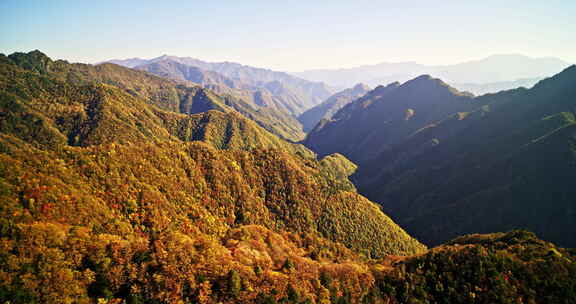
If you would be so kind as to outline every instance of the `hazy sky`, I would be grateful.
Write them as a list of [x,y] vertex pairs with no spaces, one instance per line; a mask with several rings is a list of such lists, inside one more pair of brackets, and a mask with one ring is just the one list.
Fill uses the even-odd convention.
[[273,0],[261,1],[240,0],[222,1],[160,1],[96,0],[92,1],[26,0],[0,0],[0,54],[39,49],[51,57],[77,62],[92,63],[114,58],[142,57],[149,58],[164,54],[195,57],[206,61],[233,61],[256,66],[289,71],[296,71],[313,68],[338,68],[385,62],[413,61],[429,64],[447,64],[485,57],[492,54],[517,53],[535,57],[556,57],[576,63],[576,0],[510,1],[506,0],[458,1],[439,0],[433,1],[341,1],[337,0],[277,1]]

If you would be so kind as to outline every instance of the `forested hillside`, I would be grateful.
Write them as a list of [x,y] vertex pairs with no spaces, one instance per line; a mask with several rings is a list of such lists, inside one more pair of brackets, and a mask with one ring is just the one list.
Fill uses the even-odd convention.
[[[152,72],[156,74],[174,79],[181,79],[213,85],[225,86],[229,88],[252,91],[253,98],[257,102],[260,95],[264,95],[270,104],[293,115],[299,115],[304,111],[320,103],[334,93],[333,89],[321,82],[314,82],[295,77],[286,73],[248,66],[231,62],[208,62],[188,57],[180,57],[163,55],[149,60],[139,61],[110,60],[110,62]],[[137,66],[131,63],[138,62]]]
[[236,79],[232,79],[213,71],[206,70],[169,59],[165,59],[137,66],[136,69],[146,71],[162,77],[188,83],[196,84],[209,89],[221,96],[225,103],[247,117],[257,122],[264,128],[285,139],[296,142],[302,140],[305,135],[299,122],[291,113],[294,109],[293,103],[301,103],[300,97],[294,96],[275,96],[265,89],[254,86]]
[[[425,86],[417,87],[410,84],[424,81],[421,77],[379,95],[375,94],[379,89],[339,111],[334,117],[334,121],[317,127],[305,141],[308,146],[322,154],[339,152],[360,164],[354,179],[362,194],[381,204],[388,213],[412,234],[429,245],[436,245],[459,235],[473,232],[486,233],[521,228],[532,230],[545,239],[570,247],[575,246],[576,225],[574,209],[574,173],[575,153],[574,104],[576,77],[576,67],[570,67],[558,75],[540,82],[531,89],[518,89],[474,98],[456,95],[445,88],[445,95],[433,94]],[[441,87],[426,80],[438,92]]]
[[225,112],[234,110],[251,119],[267,130],[284,138],[294,141],[299,141],[304,136],[297,120],[284,113],[271,108],[260,108],[246,101],[240,96],[232,95],[225,92],[221,95],[215,94],[213,91],[188,82],[181,82],[173,81],[147,73],[107,63],[94,66],[83,64],[70,64],[64,60],[53,61],[44,54],[38,51],[34,51],[27,54],[23,53],[15,53],[10,56],[10,60],[25,68],[44,74],[49,73],[52,78],[71,84],[79,85],[96,84],[108,84],[123,90],[130,95],[142,98],[162,109],[187,114],[191,114],[214,110]]
[[304,143],[320,155],[325,155],[333,153],[341,153],[356,163],[361,164],[372,159],[393,145],[404,140],[408,136],[423,127],[456,112],[463,111],[468,111],[474,108],[472,102],[473,98],[467,94],[459,92],[438,79],[434,79],[426,74],[402,84],[394,83],[384,86],[379,86],[362,97],[347,105],[333,115],[331,120],[319,123],[308,135]]
[[[285,142],[224,105],[221,109],[192,114],[177,113],[178,106],[153,94],[160,91],[153,83],[140,87],[150,76],[141,73],[134,83],[111,72],[99,81],[94,77],[66,79],[67,62],[58,62],[55,69],[37,53],[0,56],[0,204],[0,302],[4,303],[433,303],[572,303],[575,296],[576,259],[573,251],[554,246],[525,231],[461,237],[429,251],[386,216],[378,206],[357,193],[354,186],[347,178],[359,168],[341,154],[330,154],[319,161],[306,147]],[[140,88],[140,93],[129,94],[128,90]],[[111,79],[124,79],[113,86]]]
[[356,298],[371,285],[368,267],[359,263],[364,259],[423,252],[425,247],[405,233],[374,204],[356,193],[354,186],[345,178],[354,171],[354,165],[340,155],[331,156],[320,162],[305,147],[284,142],[236,113],[213,111],[187,115],[160,109],[162,100],[125,92],[129,82],[119,87],[95,81],[63,81],[63,73],[43,64],[42,57],[33,54],[2,57],[0,84],[2,116],[0,122],[0,194],[2,198],[0,234],[2,239],[0,300],[16,303],[71,303],[123,299],[132,303],[157,301],[171,303],[187,299],[203,302],[253,300],[258,297],[281,298],[302,294],[311,299],[320,296],[321,290],[311,279],[319,279],[321,269],[333,273],[340,290],[353,290]]
[[576,64],[575,24],[576,1],[417,1],[0,1],[0,304],[576,304]]

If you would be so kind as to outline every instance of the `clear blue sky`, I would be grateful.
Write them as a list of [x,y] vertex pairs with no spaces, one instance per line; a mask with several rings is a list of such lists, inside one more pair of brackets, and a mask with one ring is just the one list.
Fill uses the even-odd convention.
[[97,62],[109,59],[135,57],[151,58],[164,54],[194,57],[209,61],[234,61],[251,65],[289,71],[296,71],[313,68],[338,68],[385,62],[412,61],[429,64],[447,64],[485,57],[492,54],[517,53],[535,57],[556,57],[576,63],[576,0],[473,1],[450,1],[446,0],[426,1],[370,1],[356,0],[258,1],[242,0],[220,1],[159,1],[99,0],[95,1],[25,0],[0,0],[0,53],[39,49],[53,58],[66,59],[73,62]]

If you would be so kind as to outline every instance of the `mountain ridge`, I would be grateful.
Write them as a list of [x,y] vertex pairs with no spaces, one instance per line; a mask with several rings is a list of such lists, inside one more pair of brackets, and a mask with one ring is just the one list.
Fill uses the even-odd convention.
[[[393,83],[385,87],[380,86],[339,110],[332,118],[332,120],[317,126],[308,134],[304,144],[320,155],[330,154],[336,152],[341,153],[356,163],[360,165],[379,154],[390,145],[426,125],[442,118],[453,110],[466,111],[471,108],[471,96],[460,92],[441,81],[428,75],[423,75],[402,84]],[[398,130],[391,130],[385,135],[381,134],[383,126],[394,123]],[[343,140],[342,136],[352,140],[348,142]]]
[[[232,62],[219,62],[213,63],[204,61],[189,57],[181,57],[165,55],[147,60],[145,64],[138,64],[141,66],[162,61],[171,61],[186,65],[200,68],[207,71],[213,71],[234,80],[237,80],[247,85],[260,88],[266,88],[266,83],[277,82],[281,82],[291,89],[289,95],[295,96],[290,98],[297,98],[302,105],[297,104],[287,109],[293,114],[299,114],[306,109],[317,104],[332,94],[333,90],[320,82],[312,82],[296,77],[284,72],[279,72],[262,68],[257,68]],[[115,60],[113,61],[122,64],[130,64],[130,61]]]
[[[338,210],[348,210],[350,217],[357,217],[361,214],[374,219],[374,224],[383,234],[370,237],[382,240],[369,251],[376,256],[395,247],[383,238],[386,231],[392,233],[389,237],[405,238],[409,243],[399,245],[398,250],[420,250],[425,248],[407,235],[381,212],[377,206],[355,193],[355,189],[347,179],[355,168],[342,156],[335,155],[321,162],[315,161],[315,155],[303,146],[286,142],[269,133],[250,120],[233,111],[224,112],[211,110],[193,114],[184,114],[160,109],[154,102],[139,96],[132,96],[121,88],[108,84],[76,84],[61,81],[61,69],[66,68],[64,63],[52,72],[39,73],[10,62],[1,62],[1,73],[0,82],[2,107],[9,109],[0,129],[6,137],[5,151],[12,149],[36,151],[31,156],[43,152],[62,158],[66,153],[81,154],[90,148],[99,155],[101,149],[120,165],[122,158],[120,150],[129,153],[133,150],[145,151],[150,148],[154,154],[178,154],[183,149],[199,163],[209,162],[204,169],[196,167],[201,175],[210,173],[225,178],[224,172],[231,170],[246,173],[252,180],[258,176],[271,181],[260,181],[268,190],[260,192],[248,191],[242,195],[255,196],[250,199],[239,197],[242,193],[230,194],[236,196],[232,202],[240,204],[262,204],[257,208],[269,210],[262,214],[251,214],[273,229],[286,226],[322,232],[338,241],[368,248],[374,245],[364,234],[373,232],[363,232],[357,229],[358,219],[351,221],[336,220]],[[306,197],[319,197],[310,193],[303,196],[295,191],[310,191],[322,184],[326,202],[308,203]],[[222,184],[217,183],[211,195],[222,198],[220,205],[230,201],[218,190]],[[11,137],[30,142],[32,146],[9,143]],[[213,171],[212,166],[222,166],[218,163],[219,157],[230,158],[219,170]],[[238,216],[248,223],[251,208],[246,208],[243,216]],[[32,113],[37,113],[37,121],[25,121]],[[135,158],[121,166],[137,166]],[[229,181],[229,183],[247,186],[248,182]],[[356,210],[349,209],[357,203],[365,207]],[[306,217],[295,217],[294,212],[304,212]],[[57,141],[41,141],[44,137],[57,139]],[[150,170],[171,170],[169,166]],[[109,166],[107,161],[93,164]],[[274,225],[269,221],[284,218]],[[86,183],[93,183],[88,174]],[[27,159],[25,154],[18,154],[20,158]],[[163,145],[172,147],[166,152]],[[210,184],[211,176],[205,176]],[[130,174],[131,169],[121,174]],[[36,129],[42,125],[41,133]],[[308,222],[296,224],[302,220]],[[186,166],[193,166],[193,161]],[[327,205],[329,199],[333,204]],[[36,136],[46,133],[43,137]]]
[[[105,63],[95,66],[84,64],[70,64],[64,60],[54,61],[50,60],[46,55],[37,51],[34,56],[40,56],[47,67],[36,66],[31,68],[36,70],[40,69],[45,72],[48,65],[62,80],[78,83],[85,83],[102,82],[121,87],[132,95],[142,97],[154,101],[156,105],[166,110],[184,113],[195,113],[204,111],[208,109],[215,109],[223,111],[229,111],[233,109],[256,122],[269,131],[294,142],[299,141],[304,135],[300,128],[299,123],[288,115],[274,109],[266,109],[262,110],[236,97],[228,95],[228,91],[224,91],[221,95],[214,94],[210,89],[203,88],[198,85],[188,81],[176,80],[171,80],[148,73],[123,67],[109,63]],[[20,56],[24,61],[28,58],[25,53],[16,53],[10,56]]]
[[[0,56],[0,200],[0,301],[14,303],[200,303],[204,304],[221,303],[444,303],[508,303],[512,298],[533,302],[567,303],[575,296],[576,251],[555,246],[526,231],[461,236],[441,246],[429,250],[392,221],[379,207],[356,192],[348,177],[359,168],[339,153],[317,159],[310,150],[285,142],[226,105],[225,98],[201,87],[191,87],[109,63],[96,67],[49,60],[37,53]],[[398,84],[374,89],[373,94],[384,98],[398,89]],[[379,106],[375,99],[361,99],[344,108]],[[219,109],[196,108],[196,101]],[[444,86],[442,95],[453,94]]]
[[[360,192],[383,205],[385,211],[428,245],[435,245],[459,234],[478,232],[486,233],[523,227],[535,231],[544,238],[568,246],[574,246],[573,240],[566,236],[576,229],[571,221],[573,205],[568,198],[574,195],[570,182],[572,175],[574,130],[573,89],[576,78],[576,66],[572,65],[554,76],[539,82],[530,89],[516,89],[478,97],[460,96],[467,106],[461,107],[450,106],[431,119],[416,121],[419,111],[414,102],[434,99],[429,92],[422,90],[394,99],[394,94],[389,93],[373,100],[360,100],[339,111],[330,122],[310,133],[305,144],[321,155],[336,152],[343,154],[360,165],[353,178]],[[369,117],[378,117],[381,123],[365,124]],[[362,130],[351,135],[351,124]],[[395,110],[396,120],[386,120]],[[407,129],[410,122],[419,122]]]
[[321,103],[299,115],[298,119],[303,125],[303,129],[306,133],[313,129],[320,120],[325,119],[329,119],[340,109],[357,98],[361,97],[369,91],[371,91],[369,87],[360,83],[351,88],[339,92],[331,96]]
[[[323,81],[331,85],[348,87],[358,82],[363,82],[373,86],[396,81],[404,82],[421,74],[431,74],[435,77],[441,78],[455,87],[466,88],[476,95],[488,93],[494,93],[498,90],[512,89],[518,87],[516,81],[526,78],[542,78],[552,76],[571,64],[555,57],[531,57],[515,54],[505,54],[501,55],[494,55],[476,60],[472,60],[448,65],[425,65],[414,62],[392,63],[383,63],[371,65],[365,65],[354,68],[331,70],[311,70],[293,74],[312,80]],[[483,84],[498,82],[499,86],[481,88],[477,88]],[[463,83],[469,83],[467,87],[462,86]]]

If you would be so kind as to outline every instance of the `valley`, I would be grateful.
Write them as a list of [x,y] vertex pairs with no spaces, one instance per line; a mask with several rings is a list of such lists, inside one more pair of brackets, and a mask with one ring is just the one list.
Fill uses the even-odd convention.
[[422,75],[409,80],[370,87],[360,83],[343,90],[283,73],[228,62],[212,63],[187,57],[162,56],[152,59],[113,60],[95,65],[53,60],[39,50],[0,56],[0,245],[0,303],[528,303],[569,303],[576,295],[576,267],[574,206],[574,103],[576,77],[574,65],[528,89],[521,88],[475,97],[431,76]]

